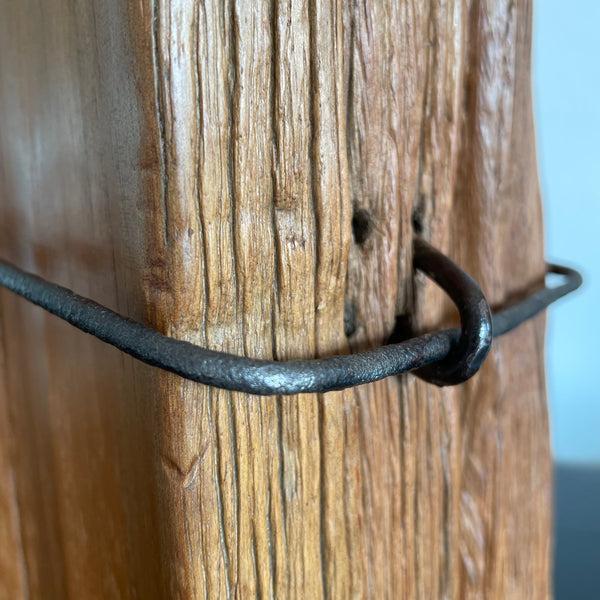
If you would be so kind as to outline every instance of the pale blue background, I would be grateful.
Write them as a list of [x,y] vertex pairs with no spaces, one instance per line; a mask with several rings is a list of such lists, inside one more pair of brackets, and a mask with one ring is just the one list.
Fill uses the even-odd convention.
[[600,393],[600,365],[598,361],[600,342],[600,183],[600,9],[600,0],[536,0],[534,19],[534,91],[540,171],[545,210],[547,255],[550,260],[570,262],[580,268],[585,278],[583,290],[550,309],[548,318],[547,369],[552,431],[555,459],[555,516],[554,579],[556,600],[585,600],[600,598]]
[[550,309],[548,317],[547,374],[554,456],[558,462],[600,463],[600,305],[600,84],[600,0],[579,0],[571,3],[560,0],[538,0],[535,5],[534,26],[534,98],[540,172],[545,214],[547,259],[573,264],[581,270],[585,278],[584,289]]

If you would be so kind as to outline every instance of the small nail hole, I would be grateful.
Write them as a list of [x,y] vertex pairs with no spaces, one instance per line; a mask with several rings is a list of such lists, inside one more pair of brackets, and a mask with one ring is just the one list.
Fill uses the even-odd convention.
[[351,337],[356,331],[357,327],[357,308],[354,300],[350,300],[345,302],[344,307],[344,331],[347,338]]
[[366,210],[362,209],[356,209],[352,218],[352,229],[354,240],[359,245],[363,245],[371,233],[373,228],[372,218]]
[[419,234],[423,234],[423,224],[424,212],[423,205],[418,205],[413,211],[411,220],[413,229],[415,233]]

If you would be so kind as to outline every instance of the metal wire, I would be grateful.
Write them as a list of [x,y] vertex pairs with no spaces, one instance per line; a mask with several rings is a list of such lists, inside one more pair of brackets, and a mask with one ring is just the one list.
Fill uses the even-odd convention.
[[441,285],[457,304],[461,318],[462,327],[423,335],[361,353],[308,360],[273,361],[247,358],[203,348],[182,340],[171,338],[58,285],[26,272],[7,262],[0,260],[0,284],[15,293],[84,331],[110,344],[144,362],[197,382],[225,389],[260,395],[287,395],[303,393],[320,393],[368,383],[416,369],[418,375],[439,385],[459,383],[475,373],[487,355],[491,339],[508,332],[545,309],[551,303],[579,287],[583,280],[575,270],[556,265],[548,265],[548,271],[565,276],[564,284],[554,288],[545,287],[518,304],[490,317],[489,306],[477,284],[453,262],[424,242],[418,240],[415,244],[415,267],[423,271]]
[[417,370],[415,374],[424,379],[439,386],[455,385],[465,381],[474,375],[482,365],[490,350],[492,339],[492,316],[491,309],[479,285],[465,272],[449,259],[423,240],[417,238],[414,242],[414,266],[429,276],[445,290],[457,306],[461,320],[461,327],[459,340],[445,358]]

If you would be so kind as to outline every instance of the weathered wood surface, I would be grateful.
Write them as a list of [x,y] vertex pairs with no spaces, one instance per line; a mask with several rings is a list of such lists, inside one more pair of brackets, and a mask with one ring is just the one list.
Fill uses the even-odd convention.
[[[310,0],[85,2],[0,2],[0,255],[180,339],[249,356],[285,359],[351,351],[381,344],[400,315],[414,315],[417,328],[438,327],[454,317],[448,301],[411,268],[411,238],[419,232],[470,271],[495,306],[539,284],[545,271],[530,96],[531,3],[527,0],[350,1]],[[0,295],[0,596],[4,598],[465,598],[547,598],[549,594],[551,479],[543,361],[543,317],[498,340],[480,375],[459,388],[439,390],[408,375],[341,393],[285,398],[256,398],[195,385],[138,363],[3,291]]]

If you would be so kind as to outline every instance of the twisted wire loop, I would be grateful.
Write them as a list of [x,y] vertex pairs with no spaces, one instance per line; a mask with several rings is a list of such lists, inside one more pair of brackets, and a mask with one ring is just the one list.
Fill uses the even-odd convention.
[[15,293],[84,331],[146,363],[200,383],[229,390],[261,395],[287,395],[303,393],[321,393],[368,383],[416,369],[419,376],[438,385],[458,384],[476,373],[489,351],[491,339],[508,332],[543,310],[551,303],[579,287],[583,280],[577,271],[557,265],[548,265],[548,272],[564,275],[564,283],[554,288],[544,287],[516,305],[492,315],[488,303],[476,282],[449,259],[422,240],[416,240],[414,250],[414,264],[443,288],[457,305],[461,319],[461,327],[422,335],[361,353],[308,360],[273,361],[248,358],[203,348],[182,340],[171,338],[58,285],[26,272],[0,259],[0,284]]

